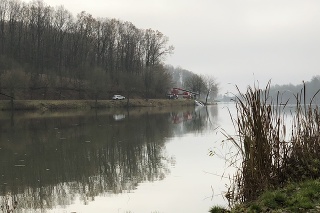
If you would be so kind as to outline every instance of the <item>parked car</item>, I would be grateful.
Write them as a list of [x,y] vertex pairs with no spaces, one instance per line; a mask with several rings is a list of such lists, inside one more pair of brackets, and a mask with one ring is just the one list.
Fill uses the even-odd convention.
[[126,98],[124,96],[120,95],[114,95],[112,98],[112,100],[123,100]]
[[170,99],[178,99],[178,95],[174,94],[167,94],[167,98]]
[[125,119],[126,115],[124,114],[114,114],[113,117],[115,121],[119,121]]

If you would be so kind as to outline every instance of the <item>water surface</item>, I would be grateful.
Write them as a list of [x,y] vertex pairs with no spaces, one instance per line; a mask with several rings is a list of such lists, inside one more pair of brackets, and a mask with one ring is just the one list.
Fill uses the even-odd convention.
[[[7,199],[18,201],[18,212],[116,212],[149,213],[154,212],[173,213],[182,212],[186,213],[205,212],[213,205],[227,205],[227,201],[221,196],[226,189],[228,170],[224,157],[230,150],[229,145],[222,145],[223,136],[220,132],[222,128],[230,132],[232,128],[227,107],[234,109],[233,105],[218,104],[207,108],[203,107],[197,108],[192,107],[184,108],[138,108],[129,110],[79,111],[35,113],[25,113],[19,112],[14,114],[1,112],[0,117],[0,186],[1,204]],[[211,149],[216,153],[213,157],[208,155]]]

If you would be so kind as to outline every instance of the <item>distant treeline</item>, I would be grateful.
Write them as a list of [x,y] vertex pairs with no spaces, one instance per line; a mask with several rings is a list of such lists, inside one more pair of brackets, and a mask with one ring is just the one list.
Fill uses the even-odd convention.
[[[188,70],[184,69],[180,67],[174,67],[170,65],[165,65],[166,69],[168,70],[172,77],[172,81],[176,88],[177,87],[189,89],[192,89],[187,87],[186,83],[187,81],[192,78],[196,74]],[[196,92],[198,92],[197,90]]]
[[[280,103],[284,103],[288,101],[288,103],[292,104],[297,102],[297,100],[302,103],[306,102],[307,103],[311,103],[309,102],[313,99],[313,104],[320,104],[320,92],[318,92],[320,89],[320,76],[315,76],[309,81],[301,82],[301,84],[295,85],[291,84],[283,85],[277,85],[271,86],[270,91],[269,90],[270,94],[274,99],[278,96],[280,101]],[[306,90],[302,93],[304,87],[304,85]]]
[[[139,29],[129,22],[105,18],[96,18],[85,12],[81,12],[75,17],[62,6],[54,8],[39,0],[27,3],[16,0],[0,0],[0,93],[22,99],[60,99],[107,98],[113,93],[118,92],[123,94],[148,98],[155,97],[163,97],[171,82],[171,77],[167,72],[163,64],[164,57],[173,52],[173,47],[168,45],[168,38],[159,31],[150,29]],[[0,94],[0,100],[6,97]]]

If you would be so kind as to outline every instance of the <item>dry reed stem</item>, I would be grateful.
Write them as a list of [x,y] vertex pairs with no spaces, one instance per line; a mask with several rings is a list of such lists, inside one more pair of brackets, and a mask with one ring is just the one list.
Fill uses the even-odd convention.
[[320,177],[320,137],[319,133],[320,127],[320,119],[318,106],[313,106],[312,101],[316,94],[312,98],[308,106],[305,99],[305,86],[301,91],[301,93],[296,95],[297,102],[295,112],[292,113],[293,117],[291,138],[286,140],[287,129],[285,122],[285,111],[288,101],[283,102],[279,91],[276,97],[269,97],[270,81],[264,90],[249,87],[246,93],[242,94],[238,89],[239,95],[235,99],[237,114],[237,118],[231,117],[233,124],[238,134],[236,138],[226,134],[224,135],[233,143],[239,151],[241,162],[240,172],[235,173],[232,184],[227,194],[227,198],[230,205],[253,200],[262,192],[267,189],[280,187],[289,180],[298,181],[305,177],[311,178]]

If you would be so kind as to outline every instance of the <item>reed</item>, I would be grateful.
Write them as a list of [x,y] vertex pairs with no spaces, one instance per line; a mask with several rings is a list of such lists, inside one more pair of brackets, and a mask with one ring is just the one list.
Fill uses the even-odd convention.
[[313,98],[308,105],[305,99],[305,87],[302,88],[301,93],[295,95],[297,102],[295,110],[290,112],[293,118],[291,129],[291,134],[287,134],[287,127],[285,122],[288,100],[282,100],[280,91],[275,98],[269,95],[270,85],[270,81],[265,89],[253,88],[249,87],[246,93],[241,93],[238,88],[239,95],[235,97],[236,110],[237,112],[236,117],[231,116],[237,135],[233,136],[225,134],[228,140],[233,142],[238,151],[237,156],[240,161],[239,171],[234,176],[231,184],[226,195],[230,206],[237,204],[254,200],[264,191],[270,189],[274,189],[282,186],[289,181],[299,181],[308,178],[320,178],[320,134],[319,136],[320,117],[318,107],[312,104]]

